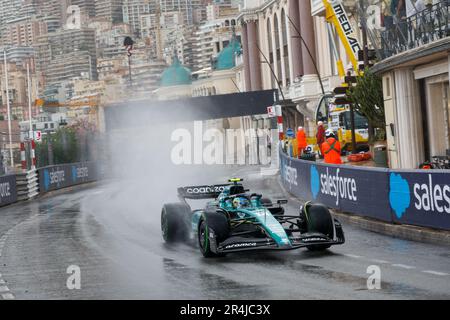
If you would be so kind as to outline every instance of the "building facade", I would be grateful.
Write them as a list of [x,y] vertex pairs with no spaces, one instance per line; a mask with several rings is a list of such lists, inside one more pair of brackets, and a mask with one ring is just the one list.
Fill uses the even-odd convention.
[[445,156],[450,154],[450,115],[449,92],[450,57],[449,1],[443,0],[424,1],[425,6],[415,10],[407,10],[404,24],[384,31],[380,34],[381,44],[378,49],[381,60],[372,69],[383,77],[383,91],[385,103],[386,123],[389,162],[390,168],[415,169],[425,160],[431,161],[434,156]]

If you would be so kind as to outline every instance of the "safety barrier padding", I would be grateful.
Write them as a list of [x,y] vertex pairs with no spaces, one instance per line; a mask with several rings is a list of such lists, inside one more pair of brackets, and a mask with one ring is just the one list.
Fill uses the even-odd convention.
[[100,177],[100,172],[97,163],[93,162],[84,162],[80,163],[66,164],[49,166],[38,169],[39,175],[39,185],[41,194],[51,191],[89,182],[97,181]]
[[13,203],[17,201],[16,177],[15,175],[6,175],[0,177],[0,206],[2,206]]
[[395,170],[380,168],[360,167],[345,165],[330,165],[291,158],[280,150],[280,167],[282,183],[289,192],[301,199],[320,202],[330,207],[343,211],[392,223],[403,224],[408,224],[445,230],[450,230],[450,170]]

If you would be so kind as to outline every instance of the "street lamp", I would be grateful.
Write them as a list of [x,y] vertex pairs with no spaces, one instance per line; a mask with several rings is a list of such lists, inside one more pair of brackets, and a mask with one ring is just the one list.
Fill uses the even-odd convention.
[[6,49],[4,49],[4,63],[5,77],[6,97],[7,104],[8,122],[9,143],[10,158],[11,166],[12,170],[14,167],[14,162],[12,144],[11,123],[11,117],[10,106],[9,93],[8,72],[8,70],[6,60]]

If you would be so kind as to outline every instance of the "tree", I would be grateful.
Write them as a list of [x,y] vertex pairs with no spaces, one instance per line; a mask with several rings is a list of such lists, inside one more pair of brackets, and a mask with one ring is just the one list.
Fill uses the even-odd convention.
[[[363,76],[357,78],[357,85],[348,90],[347,94],[355,105],[355,109],[367,118],[369,123],[369,131],[370,141],[374,141],[374,138],[384,140],[385,138],[386,125],[382,81],[381,77],[373,73],[370,69],[366,68]],[[376,131],[376,136],[374,133]]]

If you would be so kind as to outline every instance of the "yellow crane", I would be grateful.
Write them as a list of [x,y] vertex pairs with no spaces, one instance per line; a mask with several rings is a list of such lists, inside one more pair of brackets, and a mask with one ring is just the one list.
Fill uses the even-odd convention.
[[47,101],[43,99],[37,99],[35,102],[36,107],[41,107],[58,108],[62,107],[71,108],[90,107],[89,114],[94,116],[94,120],[97,126],[99,125],[99,119],[98,108],[100,105],[100,101],[97,95],[90,96],[71,100],[65,102],[53,101]]
[[88,106],[91,107],[98,107],[99,105],[99,100],[97,95],[91,95],[93,96],[88,96],[86,97],[69,100],[64,102],[54,101],[49,101],[42,99],[37,99],[34,104],[38,107],[65,107],[72,108]]
[[[349,19],[344,6],[341,0],[323,0],[326,12],[326,18],[327,22],[333,25],[345,49],[347,55],[354,68],[356,75],[360,75],[358,60],[358,53],[362,48],[359,42],[355,31]],[[337,59],[337,66],[341,77],[345,77],[345,72],[342,61],[338,56]]]

